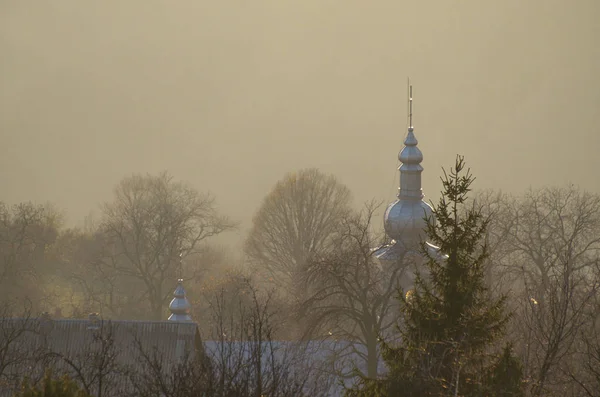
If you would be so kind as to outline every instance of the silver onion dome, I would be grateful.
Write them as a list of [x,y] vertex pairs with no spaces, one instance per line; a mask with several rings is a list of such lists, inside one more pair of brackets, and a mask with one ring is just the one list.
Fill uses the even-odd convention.
[[[398,157],[401,162],[399,191],[397,196],[397,200],[389,205],[384,215],[384,227],[387,235],[392,241],[374,250],[374,255],[378,260],[382,270],[387,271],[400,269],[398,276],[398,284],[405,292],[414,288],[414,282],[416,274],[427,275],[427,268],[422,265],[425,259],[422,248],[428,253],[429,258],[445,259],[439,248],[426,241],[426,219],[430,219],[435,222],[435,216],[432,207],[424,201],[421,181],[423,154],[417,146],[418,142],[414,134],[414,129],[412,123],[412,88],[409,84],[409,126],[404,145]],[[418,243],[424,242],[423,246]]]
[[422,200],[424,195],[421,186],[421,175],[423,168],[420,164],[423,159],[423,155],[417,146],[418,142],[414,135],[413,128],[410,126],[407,137],[404,142],[405,145],[399,154],[399,158],[402,163],[400,167],[400,186],[398,196],[398,200],[388,206],[384,216],[384,225],[386,233],[389,237],[397,241],[417,240],[424,237],[424,230],[426,226],[425,218],[432,216],[433,212],[431,206]]
[[169,304],[169,308],[172,314],[169,316],[168,321],[187,322],[193,321],[189,313],[191,306],[188,300],[187,300],[185,291],[183,287],[183,279],[179,279],[177,286],[174,292],[174,297]]
[[425,240],[425,229],[426,225],[425,218],[432,216],[432,209],[428,204],[422,201],[410,203],[410,202],[399,200],[387,207],[384,218],[385,222],[385,230],[387,235],[394,240],[406,242],[413,241]]
[[418,142],[414,134],[414,129],[412,125],[412,86],[409,97],[410,115],[410,124],[404,145],[398,157],[402,164],[399,168],[400,172],[400,184],[398,196],[398,200],[389,205],[384,215],[384,226],[387,236],[396,241],[409,242],[424,239],[424,230],[426,226],[425,219],[433,216],[433,208],[423,200],[423,194],[421,184],[421,175],[423,168],[420,164],[423,160],[423,154],[417,146]]

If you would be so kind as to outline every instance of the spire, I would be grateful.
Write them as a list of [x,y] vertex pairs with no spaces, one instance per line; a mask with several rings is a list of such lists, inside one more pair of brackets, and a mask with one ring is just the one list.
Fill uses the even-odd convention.
[[409,82],[409,93],[408,97],[409,107],[409,122],[408,133],[404,142],[404,147],[399,154],[399,160],[403,163],[400,167],[400,185],[398,199],[412,199],[421,200],[423,196],[421,185],[421,172],[424,170],[420,164],[423,159],[423,155],[417,146],[418,142],[414,134],[414,130],[412,122],[412,86]]
[[397,249],[404,250],[410,246],[414,247],[413,243],[421,241],[426,237],[424,232],[426,225],[425,219],[433,215],[433,210],[430,205],[423,201],[423,193],[421,187],[421,174],[423,170],[420,164],[423,159],[423,155],[417,146],[418,142],[415,136],[412,121],[412,87],[409,81],[408,88],[408,133],[404,142],[404,146],[398,156],[402,163],[400,167],[400,186],[397,200],[387,207],[384,217],[384,226],[387,236],[396,241],[390,246],[390,250],[385,250],[377,254],[379,258],[389,257],[399,259]]
[[174,297],[170,303],[169,308],[172,313],[168,319],[168,321],[184,322],[188,322],[192,321],[189,311],[191,306],[188,300],[187,300],[185,291],[183,287],[183,279],[179,278],[177,286],[174,292]]
[[412,85],[410,85],[410,80],[409,83],[409,128],[413,129],[412,120]]

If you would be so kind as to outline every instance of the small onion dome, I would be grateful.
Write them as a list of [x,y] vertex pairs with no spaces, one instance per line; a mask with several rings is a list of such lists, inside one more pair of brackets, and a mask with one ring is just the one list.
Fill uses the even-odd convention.
[[410,127],[406,138],[404,142],[404,148],[400,152],[398,156],[399,160],[404,164],[420,164],[423,160],[423,155],[419,148],[417,147],[418,141],[415,136],[413,127]]
[[191,306],[188,300],[187,300],[185,291],[183,287],[183,279],[179,279],[177,286],[174,292],[174,297],[170,303],[169,308],[172,313],[168,319],[168,321],[186,322],[193,321],[189,313]]

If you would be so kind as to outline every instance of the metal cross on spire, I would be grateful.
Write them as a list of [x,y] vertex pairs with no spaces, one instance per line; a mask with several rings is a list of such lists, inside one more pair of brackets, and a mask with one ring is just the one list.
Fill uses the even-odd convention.
[[409,111],[409,128],[413,128],[412,119],[412,84],[411,86],[410,81],[408,78],[408,87]]
[[183,251],[180,251],[179,255],[178,268],[178,278],[181,279],[183,278]]

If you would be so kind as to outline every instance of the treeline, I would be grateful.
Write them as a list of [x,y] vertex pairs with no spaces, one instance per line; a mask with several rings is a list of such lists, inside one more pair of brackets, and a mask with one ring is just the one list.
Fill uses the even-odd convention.
[[287,175],[267,194],[255,216],[243,251],[244,262],[237,267],[228,262],[228,252],[210,243],[212,237],[236,228],[236,223],[216,211],[215,200],[166,174],[126,177],[115,189],[113,200],[103,205],[99,220],[84,230],[62,228],[59,215],[50,207],[27,204],[0,207],[0,294],[3,302],[31,302],[32,313],[47,311],[56,316],[83,317],[90,312],[100,312],[103,318],[164,320],[176,279],[181,276],[193,302],[193,314],[205,340],[222,340],[225,325],[238,330],[234,339],[248,342],[254,337],[242,331],[248,323],[247,311],[269,301],[268,321],[275,325],[265,340],[337,341],[319,370],[354,382],[350,395],[463,395],[600,396],[600,302],[597,293],[600,283],[600,196],[572,186],[542,188],[514,196],[498,191],[471,192],[473,179],[460,159],[443,181],[443,199],[436,207],[437,221],[429,220],[427,235],[445,257],[433,254],[430,246],[412,247],[393,266],[383,266],[372,249],[388,243],[382,227],[380,203],[370,202],[355,210],[349,189],[332,177],[312,168]]
[[[272,302],[273,295],[258,290],[246,280],[245,284],[251,306],[238,306],[233,312],[224,303],[223,294],[217,295],[211,303],[210,316],[216,320],[212,340],[178,353],[180,333],[186,334],[195,324],[171,323],[170,332],[161,329],[153,331],[161,334],[148,338],[150,331],[136,328],[135,324],[99,319],[95,322],[84,321],[84,333],[75,335],[73,331],[56,324],[47,316],[36,317],[27,307],[17,312],[9,312],[5,304],[0,315],[0,396],[31,397],[109,397],[120,396],[211,397],[298,396],[325,396],[335,392],[335,377],[322,371],[311,357],[319,351],[319,345],[299,342],[283,345],[272,338],[279,324],[273,320],[276,309]],[[59,327],[58,332],[71,333],[71,342],[50,340],[58,334],[54,327]],[[171,337],[170,343],[154,346],[150,342]],[[195,338],[192,333],[185,342]]]
[[115,187],[113,201],[102,204],[102,214],[97,223],[89,222],[85,229],[68,229],[61,227],[61,217],[52,207],[24,203],[11,207],[0,205],[0,247],[3,253],[0,265],[0,291],[2,301],[28,299],[34,311],[48,311],[54,315],[68,317],[86,317],[89,312],[99,312],[104,318],[162,320],[167,318],[166,304],[171,298],[176,280],[181,276],[193,285],[198,281],[205,270],[205,262],[211,261],[215,250],[207,244],[210,238],[233,228],[235,223],[217,213],[213,197],[209,194],[200,192],[183,183],[175,181],[171,175],[165,173],[155,176],[135,175],[124,179]]

